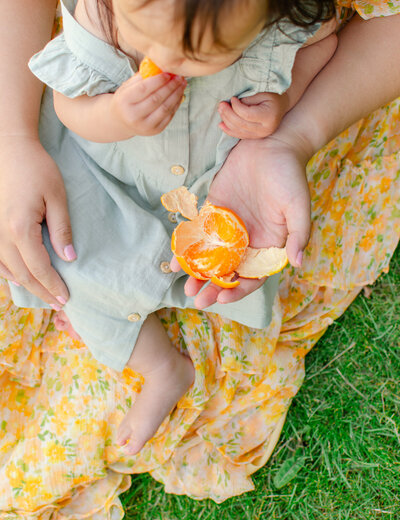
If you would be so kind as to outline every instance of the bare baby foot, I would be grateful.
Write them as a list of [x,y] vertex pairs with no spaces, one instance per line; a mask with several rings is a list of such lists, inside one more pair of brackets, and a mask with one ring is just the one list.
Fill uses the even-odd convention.
[[142,376],[146,379],[143,386],[134,403],[120,424],[117,434],[117,443],[125,448],[127,454],[134,455],[140,451],[148,440],[152,438],[165,418],[171,411],[180,399],[186,392],[194,381],[194,368],[190,359],[171,346],[175,354],[170,358]]
[[55,313],[54,318],[54,322],[55,328],[59,331],[63,331],[70,335],[73,339],[80,340],[81,340],[81,338],[76,332],[73,328],[67,316],[64,311],[60,311]]

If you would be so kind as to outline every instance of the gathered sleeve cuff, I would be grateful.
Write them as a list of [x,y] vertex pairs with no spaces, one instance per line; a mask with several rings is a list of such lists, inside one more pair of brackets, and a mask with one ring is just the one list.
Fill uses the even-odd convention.
[[29,64],[31,70],[42,82],[58,92],[70,98],[74,98],[83,95],[93,96],[104,93],[113,92],[118,88],[118,84],[101,72],[83,62],[70,50],[65,41],[64,35],[62,34],[48,43],[44,49],[32,57]]
[[49,42],[43,50],[33,56],[29,63],[30,69],[42,82],[66,96],[72,98],[84,95],[93,96],[105,93],[114,92],[120,85],[134,74],[136,67],[127,56],[105,41],[100,39],[88,31],[75,20],[73,13],[75,2],[64,0],[61,4],[63,20],[63,33]]

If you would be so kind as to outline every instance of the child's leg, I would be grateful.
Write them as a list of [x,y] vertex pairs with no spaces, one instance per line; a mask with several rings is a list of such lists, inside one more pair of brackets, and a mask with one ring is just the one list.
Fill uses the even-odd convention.
[[[186,356],[180,353],[171,343],[162,325],[155,315],[151,313],[144,323],[140,332],[132,354],[127,364],[131,368],[142,375],[145,380],[141,391],[119,427],[117,435],[118,444],[123,445],[128,441],[126,452],[132,455],[140,451],[145,443],[153,436],[164,419],[188,389],[194,380],[194,370],[191,360]],[[54,322],[57,329],[67,332],[75,339],[81,339],[74,330],[65,313],[61,311],[55,314]]]
[[60,311],[55,313],[54,318],[54,324],[56,329],[60,331],[63,331],[67,333],[74,339],[80,340],[81,338],[73,328],[67,316],[64,311]]
[[126,365],[143,375],[145,382],[133,405],[121,423],[117,435],[118,444],[123,445],[128,441],[126,448],[127,453],[134,455],[141,450],[143,446],[155,433],[164,419],[188,389],[194,380],[194,368],[190,359],[178,351],[171,343],[165,330],[156,316],[151,313],[144,323],[132,354]]

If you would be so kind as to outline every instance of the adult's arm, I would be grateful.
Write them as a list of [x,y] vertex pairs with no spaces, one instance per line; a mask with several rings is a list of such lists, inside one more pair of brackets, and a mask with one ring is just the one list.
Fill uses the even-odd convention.
[[400,96],[400,14],[366,20],[365,21],[357,13],[340,33],[338,47],[333,58],[314,80],[300,101],[285,119],[280,131],[297,131],[310,144],[309,157],[351,125],[380,107]]
[[[297,105],[286,115],[277,131],[272,136],[258,140],[242,140],[233,150],[211,186],[209,198],[216,203],[230,207],[240,215],[248,227],[252,245],[258,247],[274,245],[281,246],[286,245],[290,262],[295,266],[301,265],[303,251],[308,241],[310,229],[310,208],[305,172],[306,162],[321,148],[344,129],[400,95],[400,14],[376,19],[366,21],[355,15],[345,28],[340,32],[338,48],[332,59],[313,81]],[[204,283],[190,277],[185,287],[186,293],[192,296],[196,295],[195,306],[204,308],[216,302],[227,303],[240,299],[259,287],[263,281],[244,280],[235,289],[222,289],[211,284],[198,294]],[[246,171],[244,182],[238,182],[244,175]],[[174,270],[178,269],[173,261]]]
[[46,219],[49,228],[52,244],[59,256],[65,260],[72,260],[74,256],[70,226],[63,181],[55,163],[42,147],[38,137],[38,118],[43,86],[30,72],[27,65],[29,58],[44,46],[50,38],[55,14],[56,0],[16,1],[0,0],[0,212],[0,274],[13,281],[22,284],[32,292],[53,306],[58,306],[68,298],[68,290],[56,271],[52,268],[48,255],[42,243],[41,228],[42,221]]

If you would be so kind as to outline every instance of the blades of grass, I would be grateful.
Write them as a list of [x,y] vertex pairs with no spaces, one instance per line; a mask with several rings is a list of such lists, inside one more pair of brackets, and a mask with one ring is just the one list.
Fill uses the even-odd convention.
[[361,396],[366,403],[368,407],[372,409],[376,414],[380,416],[385,420],[391,423],[394,429],[394,432],[399,443],[400,445],[400,436],[398,431],[397,426],[393,419],[383,414],[374,406],[369,403],[367,397],[363,394],[349,381],[345,378],[338,368],[336,368],[336,370],[345,383],[353,389],[357,394]]
[[323,367],[317,372],[306,377],[307,382],[308,381],[322,373],[322,372],[337,360],[355,346],[356,342],[352,342],[345,350],[336,356]]
[[291,480],[293,480],[305,465],[306,461],[306,456],[299,456],[299,454],[295,454],[294,456],[288,459],[281,465],[273,479],[273,483],[276,488],[280,489],[287,485]]

